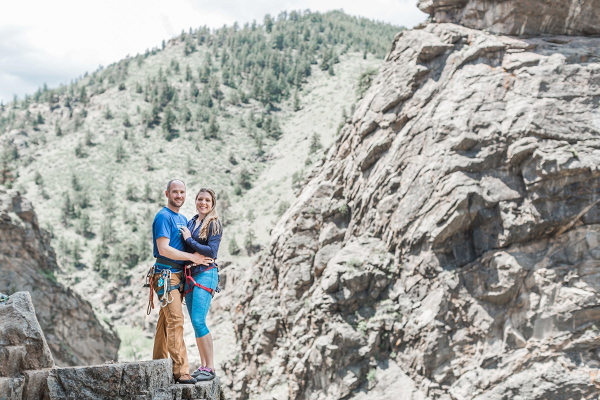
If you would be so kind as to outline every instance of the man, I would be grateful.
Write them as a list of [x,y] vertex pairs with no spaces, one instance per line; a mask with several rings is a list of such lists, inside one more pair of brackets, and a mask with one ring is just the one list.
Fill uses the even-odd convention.
[[187,219],[178,212],[185,202],[186,188],[183,181],[175,179],[168,182],[165,194],[168,201],[167,206],[160,210],[155,217],[152,227],[153,235],[154,256],[156,260],[154,267],[154,289],[161,299],[159,315],[154,344],[153,359],[163,359],[170,356],[173,361],[173,375],[177,383],[189,384],[197,381],[189,374],[189,366],[186,348],[183,338],[183,327],[184,319],[182,307],[182,295],[179,289],[179,285],[184,283],[183,270],[190,263],[208,265],[214,261],[197,253],[186,253],[184,243],[180,228],[187,226]]

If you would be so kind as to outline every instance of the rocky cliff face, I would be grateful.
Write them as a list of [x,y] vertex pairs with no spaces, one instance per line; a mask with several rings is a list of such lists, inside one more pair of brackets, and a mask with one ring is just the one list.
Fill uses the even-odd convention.
[[542,33],[551,34],[578,35],[600,35],[600,0],[450,0],[419,0],[418,7],[423,11],[431,15],[434,21],[439,23],[448,22],[457,23],[474,29],[485,29],[491,32],[512,35],[538,35]]
[[[376,81],[364,97],[320,167],[316,167],[297,200],[276,225],[268,254],[234,284],[217,302],[234,314],[241,358],[226,366],[231,386],[238,398],[321,399],[378,399],[590,398],[600,395],[600,329],[600,49],[600,38],[549,36],[521,39],[488,33],[449,23],[431,23],[418,30],[403,32],[397,36]],[[510,8],[515,15],[520,13],[515,1],[480,3]],[[593,9],[592,18],[598,10],[597,1],[583,1],[578,10]],[[518,33],[556,32],[534,24]],[[560,8],[546,20],[561,19],[563,28],[569,24]],[[429,4],[437,17],[438,1]],[[584,12],[569,14],[582,20]]]
[[110,328],[106,328],[98,321],[90,304],[74,292],[58,283],[54,275],[57,267],[54,251],[50,245],[48,234],[39,228],[37,218],[30,202],[20,196],[18,192],[0,191],[0,292],[9,294],[19,291],[29,291],[35,306],[37,318],[46,335],[47,342],[56,362],[60,366],[97,364],[109,360],[116,360],[120,341],[117,336]]

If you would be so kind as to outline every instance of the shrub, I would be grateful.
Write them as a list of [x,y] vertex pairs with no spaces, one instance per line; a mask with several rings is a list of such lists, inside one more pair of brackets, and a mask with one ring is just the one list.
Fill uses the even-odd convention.
[[130,182],[127,186],[126,191],[126,199],[132,201],[136,201],[138,200],[135,186],[131,183]]
[[364,94],[369,88],[373,82],[374,79],[378,72],[377,69],[368,69],[360,74],[357,87],[356,93],[358,98],[362,98]]
[[43,180],[42,175],[38,172],[40,171],[36,171],[34,176],[34,180],[35,184],[39,186],[39,185],[43,185]]
[[281,201],[283,202],[280,202],[276,213],[278,217],[281,217],[289,207],[290,206],[289,202],[285,201]]
[[82,158],[87,157],[87,153],[85,150],[82,142],[79,142],[75,149],[75,154],[77,158]]
[[109,120],[113,118],[113,115],[111,111],[109,106],[107,106],[103,115],[106,120]]
[[251,187],[251,181],[250,183],[251,176],[249,171],[245,168],[240,171],[238,182],[241,187],[245,189],[250,189]]
[[88,131],[87,130],[85,137],[85,145],[88,146],[92,146],[94,145],[93,140],[93,136],[92,132]]
[[301,186],[303,182],[303,172],[302,170],[300,171],[294,172],[292,176],[292,188],[295,189],[299,189]]

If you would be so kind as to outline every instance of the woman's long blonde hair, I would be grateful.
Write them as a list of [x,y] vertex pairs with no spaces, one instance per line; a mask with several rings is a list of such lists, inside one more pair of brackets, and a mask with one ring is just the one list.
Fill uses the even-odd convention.
[[207,193],[211,196],[212,200],[212,208],[209,212],[205,217],[203,221],[200,229],[199,238],[204,240],[208,238],[210,231],[213,235],[222,234],[222,227],[218,215],[216,207],[217,203],[217,198],[215,193],[212,189],[208,188],[200,188],[195,198],[196,201],[200,193]]

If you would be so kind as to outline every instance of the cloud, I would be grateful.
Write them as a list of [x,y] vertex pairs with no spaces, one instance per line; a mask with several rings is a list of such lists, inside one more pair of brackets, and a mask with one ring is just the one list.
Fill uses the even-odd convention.
[[260,23],[266,13],[276,16],[282,11],[300,10],[325,11],[341,9],[350,14],[404,26],[412,27],[426,18],[416,7],[417,0],[380,0],[358,1],[336,0],[219,0],[172,0],[168,2],[160,0],[104,0],[100,2],[69,0],[21,0],[17,2],[7,2],[0,14],[0,101],[9,102],[16,93],[21,99],[26,93],[31,94],[46,82],[51,88],[68,82],[101,65],[108,65],[130,55],[144,52],[148,48],[160,45],[163,39],[168,39],[191,27],[195,28],[206,25],[212,28],[255,20]]
[[55,86],[75,78],[82,66],[76,62],[66,63],[53,57],[42,49],[35,47],[27,38],[31,28],[16,26],[2,26],[0,30],[0,101],[6,102],[12,100],[14,93],[22,98],[25,93],[32,93],[45,83]]
[[177,34],[173,28],[168,17],[166,15],[162,14],[160,16],[165,30],[170,36],[174,36]]

